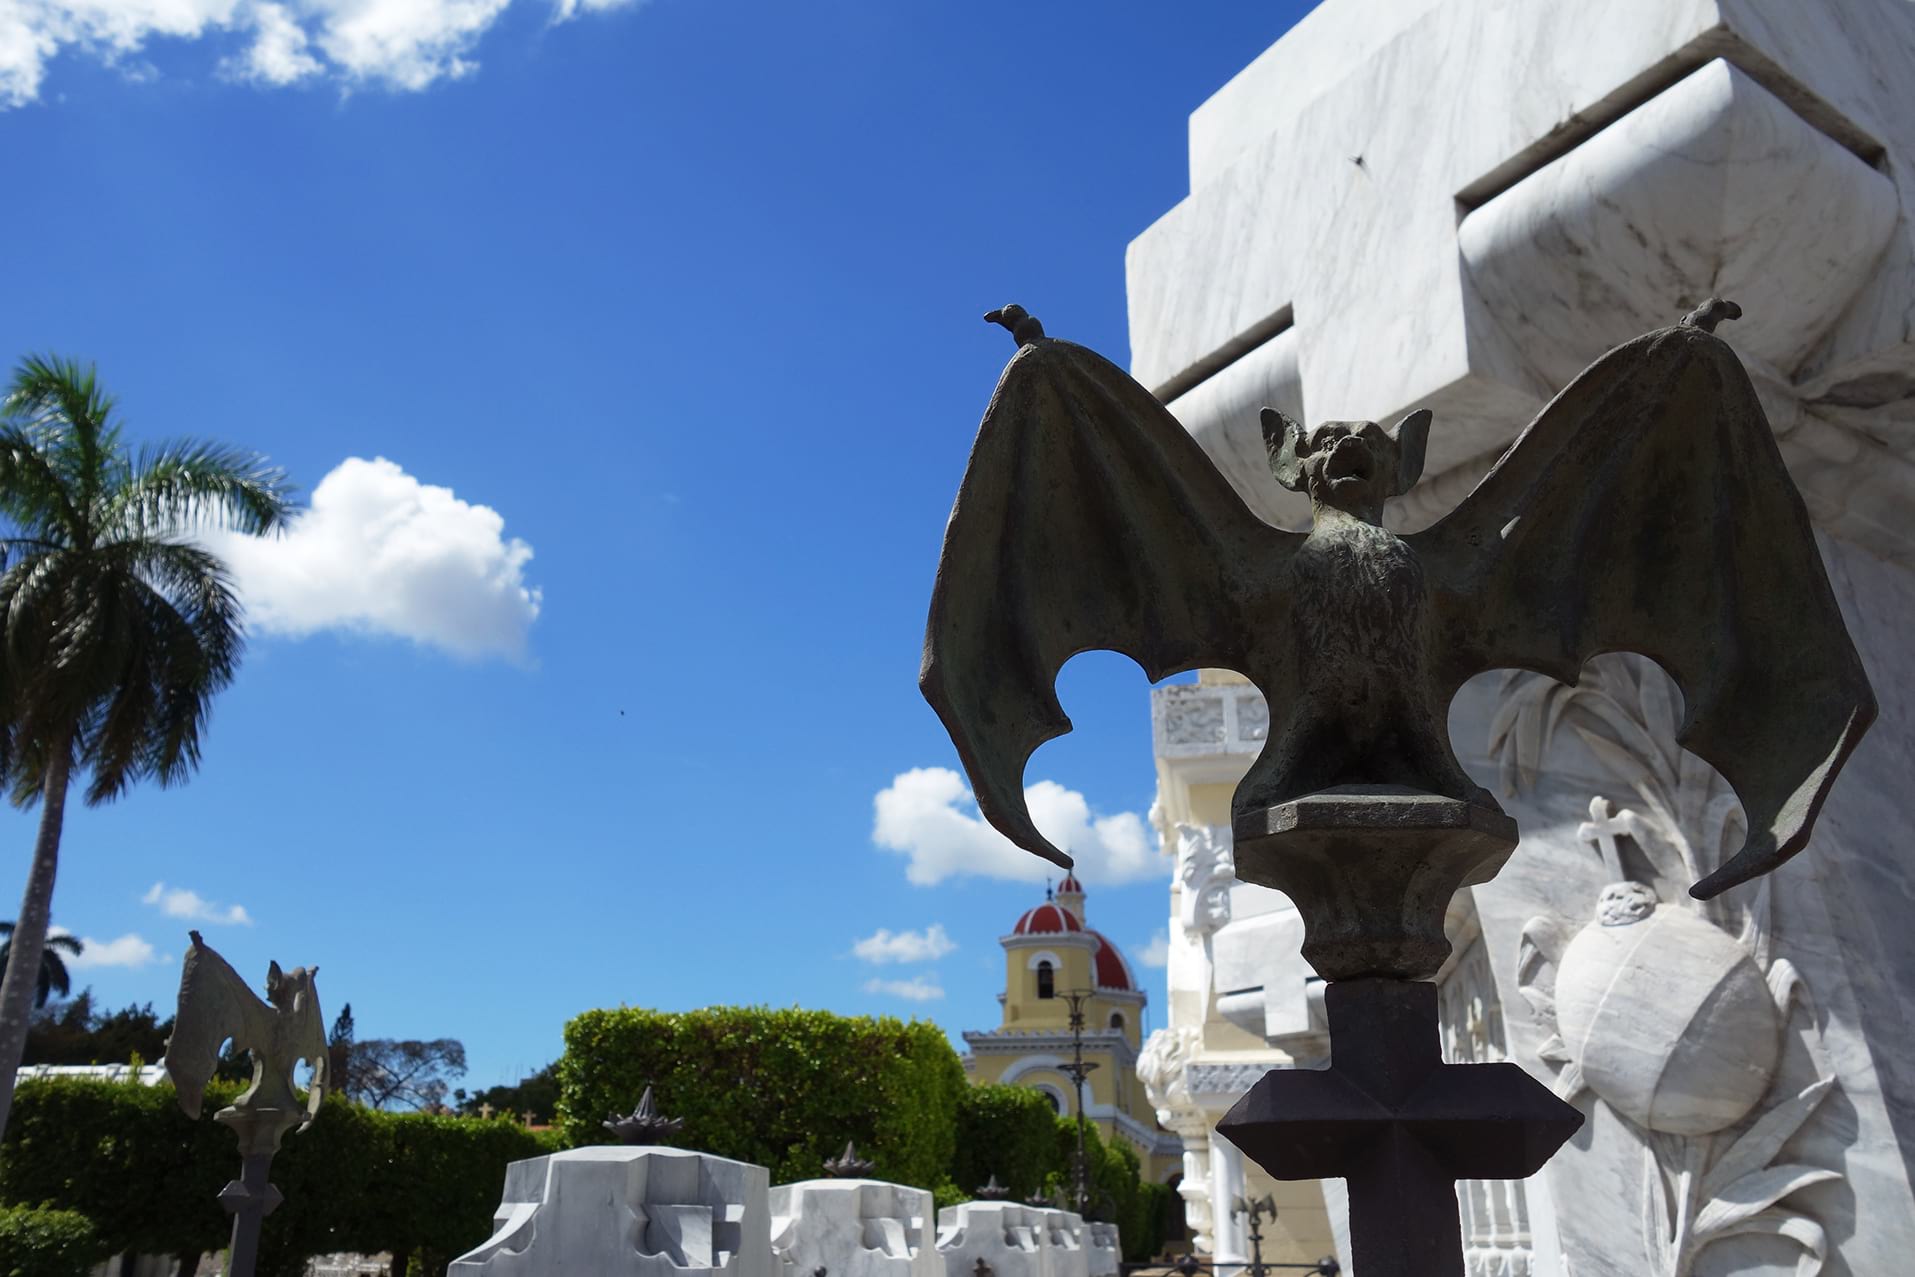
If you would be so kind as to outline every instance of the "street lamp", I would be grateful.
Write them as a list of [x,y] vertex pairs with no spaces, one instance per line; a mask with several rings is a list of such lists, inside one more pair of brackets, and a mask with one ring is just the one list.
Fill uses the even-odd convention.
[[1071,990],[1063,993],[1063,998],[1068,1002],[1073,1054],[1071,1063],[1058,1070],[1072,1079],[1075,1093],[1077,1140],[1073,1169],[1073,1193],[1076,1212],[1082,1217],[1090,1200],[1084,1105],[1084,1081],[1088,1074],[1097,1068],[1099,1064],[1083,1060],[1084,1003],[1092,996],[1091,990]]

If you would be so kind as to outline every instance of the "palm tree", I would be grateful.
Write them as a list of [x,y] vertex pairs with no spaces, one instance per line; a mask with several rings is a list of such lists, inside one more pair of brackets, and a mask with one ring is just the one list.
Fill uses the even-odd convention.
[[212,696],[232,679],[242,648],[241,613],[223,563],[193,538],[211,525],[262,535],[281,527],[291,511],[284,475],[254,455],[190,440],[128,454],[114,408],[91,368],[51,357],[30,357],[19,365],[0,409],[0,573],[0,773],[17,805],[42,807],[30,872],[11,942],[17,956],[0,981],[0,1134],[4,1134],[47,934],[69,779],[86,772],[85,802],[102,804],[141,779],[179,784],[195,769]]
[[[44,1007],[56,991],[63,999],[70,993],[71,987],[69,972],[59,952],[63,950],[76,958],[83,952],[84,944],[78,937],[63,933],[47,935],[41,959],[34,1005],[36,1009]],[[0,922],[0,936],[8,937],[0,942],[0,972],[4,972],[10,960],[14,922]]]

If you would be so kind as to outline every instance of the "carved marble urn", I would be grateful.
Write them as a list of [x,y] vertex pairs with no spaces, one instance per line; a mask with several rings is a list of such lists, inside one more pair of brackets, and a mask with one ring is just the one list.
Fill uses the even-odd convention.
[[1584,1083],[1614,1109],[1646,1129],[1688,1136],[1720,1131],[1742,1120],[1767,1093],[1780,1053],[1782,1018],[1768,983],[1745,945],[1684,906],[1661,904],[1651,886],[1627,880],[1603,890],[1595,919],[1581,930],[1563,951],[1554,992],[1562,1043]]

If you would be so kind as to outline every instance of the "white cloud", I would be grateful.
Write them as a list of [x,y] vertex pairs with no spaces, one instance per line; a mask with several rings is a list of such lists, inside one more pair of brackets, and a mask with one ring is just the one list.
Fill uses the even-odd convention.
[[224,65],[226,70],[237,78],[275,86],[287,85],[321,74],[322,63],[310,53],[310,36],[284,4],[262,3],[256,7],[256,28],[254,40],[243,56],[228,59]]
[[250,626],[261,632],[302,636],[330,628],[398,636],[469,658],[524,656],[529,628],[541,610],[541,592],[525,583],[524,571],[534,552],[522,539],[504,536],[504,518],[492,508],[463,501],[448,488],[423,483],[389,460],[351,457],[330,471],[313,491],[310,504],[279,537],[256,538],[223,531],[208,533],[206,540],[232,568]]
[[942,999],[946,995],[934,976],[917,975],[908,980],[870,979],[863,986],[865,993],[890,995],[914,1001],[926,1001]]
[[1148,944],[1138,955],[1137,961],[1145,967],[1161,969],[1167,966],[1169,945],[1167,929],[1159,929],[1152,937]]
[[185,888],[169,888],[162,882],[157,882],[142,896],[142,903],[156,907],[167,917],[219,925],[253,925],[253,920],[244,907],[238,904],[220,906]]
[[933,924],[924,931],[903,931],[894,933],[882,927],[872,935],[854,942],[853,953],[858,959],[874,964],[931,962],[954,951],[957,947],[940,924]]
[[[155,38],[187,40],[209,39],[244,48],[222,60],[228,75],[266,85],[285,85],[324,76],[348,87],[363,85],[415,91],[477,70],[471,53],[512,0],[0,0],[0,106],[20,106],[39,97],[49,63],[63,52],[75,52],[142,73],[148,69],[136,56]],[[633,0],[550,0],[553,23],[629,5]]]
[[[1059,872],[1051,864],[1015,846],[977,815],[974,799],[958,772],[933,766],[900,773],[875,799],[874,843],[909,858],[907,877],[913,884],[932,885],[952,876],[970,875],[1035,883]],[[1046,779],[1026,788],[1025,797],[1038,831],[1075,858],[1079,877],[1094,886],[1113,885],[1165,875],[1166,867],[1154,850],[1144,820],[1134,811],[1094,817],[1083,794]]]
[[[79,937],[83,952],[77,955],[61,954],[65,964],[73,970],[119,967],[126,968],[139,968],[165,960],[156,951],[153,945],[137,934],[129,933],[109,941],[102,941],[83,936]],[[49,929],[52,935],[73,934],[58,926]]]

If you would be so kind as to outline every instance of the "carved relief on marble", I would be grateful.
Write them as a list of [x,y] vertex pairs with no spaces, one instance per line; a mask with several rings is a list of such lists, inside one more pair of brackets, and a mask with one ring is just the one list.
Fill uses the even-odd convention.
[[[1642,1148],[1642,1237],[1656,1277],[1689,1277],[1706,1247],[1732,1236],[1757,1233],[1786,1239],[1800,1248],[1799,1277],[1820,1273],[1829,1245],[1824,1227],[1790,1197],[1803,1188],[1843,1177],[1837,1170],[1789,1162],[1782,1148],[1810,1119],[1836,1081],[1811,999],[1794,965],[1772,955],[1769,880],[1710,901],[1693,902],[1681,887],[1718,866],[1745,836],[1741,809],[1719,776],[1676,745],[1679,697],[1663,671],[1641,658],[1610,656],[1591,663],[1575,688],[1527,672],[1508,675],[1490,740],[1507,792],[1532,784],[1553,741],[1567,725],[1609,776],[1633,793],[1633,805],[1617,809],[1608,796],[1595,795],[1577,835],[1601,860],[1609,879],[1581,920],[1538,916],[1525,926],[1518,949],[1517,984],[1549,1034],[1538,1049],[1564,1099],[1588,1092],[1623,1120]],[[1793,1034],[1814,1064],[1806,1086],[1781,1085],[1782,1052]]]
[[1184,1140],[1183,1175],[1178,1187],[1195,1248],[1201,1253],[1212,1253],[1214,1222],[1209,1195],[1208,1152],[1210,1120],[1191,1094],[1187,1070],[1202,1046],[1201,1027],[1187,1024],[1156,1030],[1145,1043],[1134,1067],[1161,1124]]
[[1180,824],[1176,827],[1178,877],[1181,890],[1180,923],[1187,933],[1206,936],[1212,934],[1231,920],[1231,889],[1235,882],[1231,832],[1225,827]]

